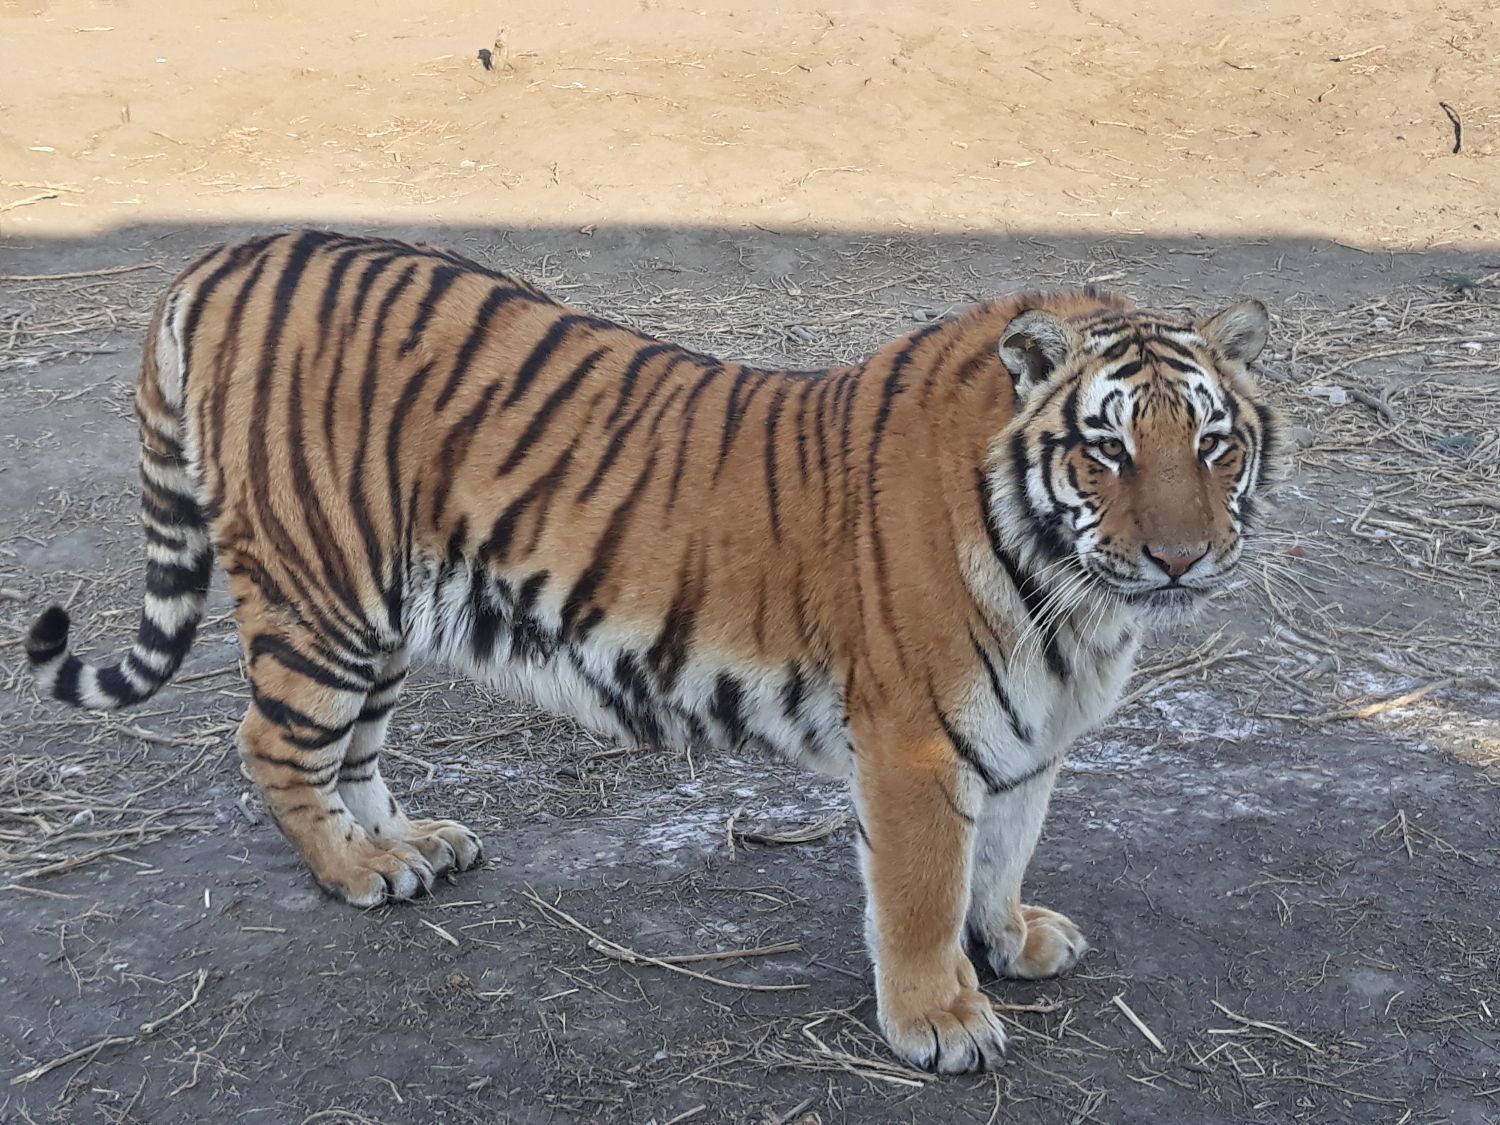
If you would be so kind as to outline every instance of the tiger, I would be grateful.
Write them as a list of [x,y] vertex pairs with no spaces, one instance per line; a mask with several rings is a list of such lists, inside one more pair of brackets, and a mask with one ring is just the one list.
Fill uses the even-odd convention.
[[491,688],[638,745],[774,754],[848,781],[879,1024],[896,1057],[932,1072],[961,1073],[999,1066],[1007,1039],[979,978],[1046,978],[1073,968],[1089,946],[1073,919],[1020,897],[1065,749],[1114,707],[1149,627],[1181,621],[1236,574],[1279,459],[1278,419],[1257,388],[1269,313],[1252,299],[1200,320],[1157,314],[1092,288],[1002,296],[922,324],[859,363],[818,370],[774,370],[714,358],[560,303],[532,284],[433,246],[307,230],[224,244],[188,267],[162,294],[146,334],[137,390],[146,587],[136,640],[118,663],[96,667],[68,650],[69,614],[55,605],[37,617],[25,644],[39,690],[71,705],[114,710],[150,699],[177,671],[195,638],[216,560],[226,573],[252,698],[236,735],[242,766],[276,824],[325,891],[356,908],[411,898],[482,861],[480,838],[457,820],[411,818],[390,791],[378,764],[392,713],[415,658],[459,669]]

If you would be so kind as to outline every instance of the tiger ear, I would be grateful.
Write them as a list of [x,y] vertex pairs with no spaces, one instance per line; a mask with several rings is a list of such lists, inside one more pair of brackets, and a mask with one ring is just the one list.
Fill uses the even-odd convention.
[[1195,325],[1197,332],[1225,358],[1241,364],[1249,364],[1257,358],[1267,343],[1269,335],[1269,317],[1266,307],[1258,300],[1244,299],[1206,320]]
[[1001,334],[998,352],[1000,360],[1014,378],[1017,392],[1023,395],[1047,379],[1080,344],[1080,337],[1074,328],[1060,317],[1050,312],[1035,309],[1022,313],[1009,322]]

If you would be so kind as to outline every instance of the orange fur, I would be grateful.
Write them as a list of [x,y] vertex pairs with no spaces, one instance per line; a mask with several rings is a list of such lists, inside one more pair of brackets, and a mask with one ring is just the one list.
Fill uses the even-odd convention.
[[[1019,902],[1019,876],[1036,834],[985,851],[1012,793],[1031,793],[1019,822],[1038,825],[1062,745],[1109,706],[1140,633],[1119,624],[1094,670],[1084,609],[1062,605],[1051,516],[1026,510],[1024,471],[1075,424],[1057,388],[1104,364],[1081,341],[1149,320],[1118,298],[1086,293],[1005,297],[905,335],[857,366],[809,373],[768,371],[700,356],[558,304],[528,285],[437,250],[303,232],[222,247],[188,269],[163,299],[148,336],[139,393],[145,480],[153,594],[134,650],[116,669],[92,669],[66,653],[66,615],[40,620],[30,643],[33,662],[58,697],[102,706],[134,703],[162,685],[185,653],[207,581],[201,533],[228,573],[255,698],[239,733],[245,764],[277,822],[323,886],[353,904],[412,896],[442,871],[475,864],[479,841],[460,824],[407,819],[378,777],[377,753],[411,655],[422,649],[634,739],[769,747],[852,776],[862,832],[882,1025],[904,1058],[947,1071],[994,1064],[1004,1040],[962,946],[966,931],[1003,971],[1036,976],[1068,967],[1084,946],[1068,919]],[[1188,415],[1161,420],[1131,471],[1112,472],[1082,444],[1066,449],[1046,471],[1075,479],[1103,506],[1103,524],[1121,557],[1223,541],[1233,530],[1224,502],[1251,445],[1200,469]],[[1241,396],[1250,395],[1242,365],[1215,355],[1211,330],[1195,353]],[[991,906],[976,878],[1019,862]],[[1004,343],[1026,312],[1045,314],[1035,335]],[[1033,386],[1001,361],[1003,344],[1019,369],[1054,367]],[[1077,635],[1076,651],[1058,648],[1065,628]],[[1076,340],[1060,363],[1054,336]]]

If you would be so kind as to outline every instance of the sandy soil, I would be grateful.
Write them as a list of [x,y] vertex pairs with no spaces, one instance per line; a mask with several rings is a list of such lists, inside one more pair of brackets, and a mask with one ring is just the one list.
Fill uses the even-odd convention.
[[[0,1120],[142,1122],[713,1121],[1500,1122],[1500,690],[1500,180],[1496,160],[1500,10],[1479,2],[1372,5],[1126,3],[885,5],[571,0],[542,8],[273,3],[0,2],[0,995]],[[1066,980],[993,989],[1013,1032],[1012,1063],[997,1077],[937,1081],[893,1067],[875,1035],[856,877],[839,789],[771,763],[627,752],[427,670],[396,718],[393,771],[411,806],[468,820],[487,835],[489,863],[418,905],[359,914],[323,900],[246,791],[229,744],[246,696],[222,594],[181,681],[137,714],[66,714],[35,700],[14,641],[47,600],[72,600],[84,645],[103,652],[131,633],[140,573],[130,396],[144,318],[169,273],[207,245],[246,231],[309,221],[440,241],[543,282],[573,302],[725,355],[803,366],[847,358],[954,306],[1015,287],[1096,281],[1157,305],[1207,307],[1249,291],[1274,309],[1276,399],[1294,418],[1298,451],[1265,560],[1198,628],[1157,637],[1119,715],[1072,755],[1031,880],[1033,896],[1082,920],[1097,950]],[[692,966],[724,981],[802,989],[748,992],[603,955],[531,892],[612,941],[656,956],[795,944],[796,949]],[[814,840],[776,847],[734,834],[812,826]]]
[[[3,0],[0,4],[0,154],[6,178],[75,188],[5,219],[16,232],[99,229],[142,220],[362,218],[479,223],[809,225],[842,229],[1038,231],[1171,235],[1312,234],[1387,248],[1490,245],[1500,219],[1493,175],[1500,117],[1494,82],[1500,9],[1478,2],[1315,5],[1286,0],[1203,6],[1177,0],[1019,5],[953,0],[899,7],[868,0],[833,6],[771,1],[566,0],[543,6],[264,1],[215,4]],[[1464,150],[1455,155],[1445,101],[1464,123]],[[491,72],[476,60],[478,47],[495,51]]]

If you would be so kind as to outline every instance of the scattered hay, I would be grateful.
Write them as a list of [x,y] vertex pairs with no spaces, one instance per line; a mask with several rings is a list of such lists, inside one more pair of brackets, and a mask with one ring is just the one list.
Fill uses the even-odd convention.
[[[1431,722],[1493,692],[1500,604],[1500,314],[1495,274],[1453,286],[1412,288],[1350,310],[1296,300],[1283,308],[1270,392],[1300,430],[1287,514],[1253,567],[1224,628],[1181,645],[1155,645],[1125,701],[1130,709],[1208,684],[1245,714],[1288,722]],[[74,911],[89,905],[47,885],[50,876],[113,864],[151,878],[135,851],[172,835],[210,829],[210,812],[255,819],[254,801],[230,795],[216,811],[203,796],[209,780],[233,782],[232,732],[245,703],[222,604],[208,620],[196,660],[155,710],[123,717],[63,712],[33,699],[15,644],[45,593],[76,597],[81,645],[106,648],[132,626],[139,575],[132,487],[95,495],[63,491],[0,541],[0,894]],[[1227,1116],[1253,1105],[1323,1107],[1359,1102],[1394,1110],[1408,1105],[1381,1075],[1382,1045],[1344,1041],[1326,1024],[1307,1031],[1263,996],[1221,992],[1226,1007],[1151,1006],[1125,976],[1076,975],[1050,992],[995,989],[1019,1065],[992,1079],[998,1106],[1046,1100],[1063,1120],[1098,1121],[1118,1117],[1116,1070],[1145,1087],[1185,1086]],[[753,865],[765,846],[813,843],[839,830],[839,817],[804,818],[805,829],[727,824],[735,849],[720,849],[729,807],[721,774],[701,785],[693,757],[612,745],[561,719],[496,700],[463,681],[430,678],[411,684],[392,728],[392,786],[418,806],[437,802],[483,828],[533,818],[596,818],[646,826],[639,794],[662,790],[664,816],[703,815],[720,863]],[[880,341],[986,294],[991,285],[913,240],[870,238],[773,271],[759,268],[763,247],[744,243],[742,281],[688,279],[669,256],[645,261],[622,288],[588,283],[586,262],[490,245],[469,251],[535,277],[564,297],[698,347],[779,365],[856,359]],[[662,1048],[669,1056],[654,1074],[618,1073],[570,1040],[566,1006],[536,1002],[540,1064],[568,1077],[572,1097],[598,1117],[646,1119],[618,1090],[676,1091],[690,1080],[749,1090],[769,1072],[804,1074],[830,1120],[847,1088],[879,1090],[891,1103],[934,1093],[931,1077],[894,1063],[878,1033],[853,1013],[871,1011],[867,999],[855,1008],[812,1012],[755,1028],[726,1006],[726,1028]],[[165,269],[148,266],[0,280],[0,392],[27,411],[87,397],[128,425],[130,376],[77,369],[73,386],[27,376],[62,359],[135,350]],[[581,963],[562,953],[547,969],[566,978],[547,1000],[612,1000],[621,978],[678,975],[684,965],[797,953],[763,932],[725,953],[646,955],[608,939],[540,897],[534,903]],[[1407,1027],[1490,1026],[1495,935],[1445,925],[1437,958],[1472,994],[1455,991],[1452,1009],[1418,1008]],[[4,551],[87,527],[118,535],[107,572],[40,577],[12,568]],[[445,956],[485,945],[497,926],[536,926],[538,919],[497,918],[493,904],[443,901],[409,927]],[[1484,857],[1455,849],[1408,804],[1370,834],[1401,865],[1436,856],[1469,874]],[[1284,925],[1307,895],[1356,926],[1371,903],[1344,899],[1322,871],[1269,870],[1242,893],[1275,895]],[[244,1022],[248,1000],[225,1019],[223,1031],[182,1040],[176,1093],[227,1069],[219,1044]],[[1060,263],[1059,276],[1102,283],[1135,271],[1137,262],[1106,246],[1097,261]],[[754,1000],[724,977],[690,971],[706,1005]],[[769,882],[752,890],[690,885],[685,898],[734,889],[780,910],[797,896]],[[327,1099],[308,1121],[378,1121],[360,1107]],[[694,1097],[655,1119],[708,1119],[715,1107]],[[815,1100],[790,1097],[774,1119],[800,1120]],[[476,996],[493,1005],[515,993],[505,982]],[[1500,739],[1485,732],[1488,760],[1500,771]],[[246,925],[244,931],[284,937],[287,927]],[[845,966],[817,960],[819,968],[866,979]],[[1346,595],[1355,581],[1374,598]]]

